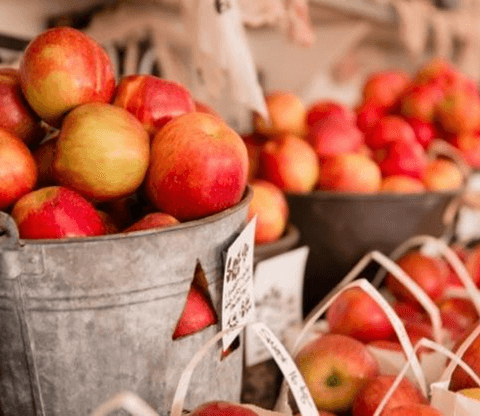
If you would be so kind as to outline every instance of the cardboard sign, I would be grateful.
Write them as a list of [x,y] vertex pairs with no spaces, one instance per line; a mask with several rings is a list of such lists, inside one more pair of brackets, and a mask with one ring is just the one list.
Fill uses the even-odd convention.
[[[222,330],[226,330],[246,324],[254,318],[253,264],[254,241],[256,222],[256,217],[254,217],[229,248],[225,258],[224,283],[223,287],[222,308]],[[242,330],[237,331],[230,331],[223,336],[223,347],[226,351],[230,345]]]
[[[264,322],[281,341],[285,343],[285,334],[288,329],[302,321],[302,297],[304,274],[309,248],[305,246],[260,262],[256,266],[254,277],[255,305],[255,321]],[[246,366],[252,366],[271,357],[253,333],[251,327],[246,328]]]

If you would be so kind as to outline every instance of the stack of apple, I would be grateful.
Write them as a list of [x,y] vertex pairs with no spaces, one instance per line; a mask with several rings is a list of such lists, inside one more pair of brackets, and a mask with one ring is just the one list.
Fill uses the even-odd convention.
[[[82,32],[71,28],[63,27],[45,31],[31,41],[24,53],[18,70],[0,69],[0,209],[10,213],[17,223],[21,237],[29,239],[81,237],[167,226],[208,216],[236,205],[241,199],[246,189],[248,169],[247,150],[240,136],[218,117],[208,114],[209,109],[195,103],[189,91],[180,84],[148,75],[125,76],[116,84],[113,65],[105,51],[92,39]],[[55,132],[45,141],[45,127]]]
[[246,138],[251,164],[250,176],[267,180],[289,193],[307,193],[317,189],[353,193],[419,193],[427,191],[449,191],[458,189],[465,183],[461,168],[447,157],[435,157],[429,148],[435,139],[443,139],[458,147],[466,160],[473,166],[480,165],[480,122],[480,98],[475,84],[446,61],[436,58],[420,68],[413,78],[402,71],[390,70],[372,74],[363,86],[361,103],[354,110],[332,100],[318,100],[306,108],[294,94],[283,91],[271,92],[265,97],[271,120],[267,121],[256,115],[254,119],[254,132]]

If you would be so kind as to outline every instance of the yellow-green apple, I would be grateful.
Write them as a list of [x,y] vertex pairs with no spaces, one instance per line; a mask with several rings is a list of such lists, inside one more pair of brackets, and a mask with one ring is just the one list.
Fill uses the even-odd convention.
[[472,399],[479,400],[480,402],[480,387],[474,387],[476,388],[471,388],[459,390],[458,393],[462,394],[463,395]]
[[104,211],[97,209],[97,212],[101,218],[104,224],[105,230],[105,235],[116,234],[120,232],[120,230],[117,226],[111,215]]
[[314,102],[307,107],[306,114],[306,121],[307,129],[311,129],[316,123],[331,115],[335,115],[343,119],[346,124],[356,125],[356,116],[355,112],[345,105],[331,100],[319,100]]
[[434,408],[429,405],[424,404],[420,404],[407,404],[403,405],[390,409],[386,412],[382,412],[382,416],[441,416],[445,416]]
[[70,187],[83,195],[88,199],[99,201],[111,200],[134,192],[141,184],[145,176],[149,162],[150,142],[149,137],[142,125],[134,116],[124,109],[110,104],[100,103],[89,103],[77,107],[66,116],[58,137],[54,163],[54,169],[56,177],[60,184]]
[[382,179],[380,170],[377,164],[367,156],[361,154],[351,153],[346,153],[327,157],[321,162],[318,188],[322,190],[326,190],[356,193],[376,193],[380,188]]
[[418,120],[429,123],[433,122],[436,115],[437,108],[444,98],[444,92],[438,84],[419,85],[412,84],[406,91],[401,98],[400,105],[400,113],[405,117]]
[[295,358],[298,367],[303,376],[318,409],[335,412],[348,410],[359,393],[367,382],[378,375],[379,370],[378,363],[363,343],[351,337],[337,334],[325,334],[316,338],[303,347]]
[[459,149],[464,159],[468,162],[471,167],[476,168],[480,168],[480,132],[467,132],[454,136],[450,138],[449,142]]
[[248,155],[243,139],[222,120],[214,116],[199,112],[191,112],[173,119],[156,134],[152,142],[150,163],[145,182],[146,195],[159,211],[165,212],[177,218],[180,222],[204,217],[234,206],[241,200],[247,185],[248,167]]
[[275,137],[264,144],[260,151],[259,158],[259,176],[264,179],[276,185],[285,192],[294,193],[306,193],[312,191],[318,181],[319,171],[319,161],[316,153],[312,146],[302,138],[291,134],[284,134],[280,137]]
[[272,242],[278,240],[283,234],[287,225],[289,214],[289,210],[288,203],[284,194],[277,186],[267,181],[261,179],[257,179],[251,182],[251,186],[253,191],[253,197],[250,203],[248,214],[249,220],[256,215],[257,217],[255,236],[255,243],[259,245]]
[[32,110],[24,97],[21,89],[18,71],[13,68],[0,68],[0,127],[9,131],[23,140],[29,147],[33,147],[41,141],[45,135],[45,130],[41,127],[39,118]]
[[35,112],[45,121],[52,126],[59,127],[64,116],[72,109],[82,104],[93,102],[107,103],[111,101],[115,87],[115,74],[113,65],[107,54],[97,42],[81,31],[68,27],[57,27],[43,32],[33,39],[26,48],[21,60],[19,70],[21,87],[26,99]]
[[195,110],[195,111],[209,114],[219,117],[221,116],[209,105],[202,101],[194,100]]
[[37,169],[35,161],[32,154],[25,143],[19,137],[0,127],[0,209],[3,210],[9,207],[21,197],[34,189],[37,179]]
[[346,123],[342,117],[337,115],[330,115],[313,125],[309,130],[307,139],[314,149],[319,157],[329,156],[349,152],[356,152],[364,142],[364,135],[354,124]]
[[146,215],[136,222],[130,226],[126,228],[123,232],[128,232],[144,230],[155,228],[163,228],[179,224],[178,220],[172,216],[168,214],[160,212],[154,212]]
[[68,188],[60,186],[53,186],[39,189],[26,194],[16,202],[12,210],[12,217],[16,221],[21,239],[50,239],[76,237],[97,236],[105,234],[105,226],[102,219],[92,204],[78,193]]
[[457,134],[470,132],[480,129],[480,99],[477,93],[475,94],[460,90],[455,90],[446,95],[445,99],[440,103],[437,109],[437,117],[443,129],[451,133]]
[[168,121],[185,113],[195,111],[195,105],[190,93],[184,86],[179,83],[162,79],[153,75],[129,75],[122,78],[118,84],[113,104],[125,109],[135,116],[142,124],[151,137],[163,127]]
[[[397,377],[393,375],[380,375],[369,380],[357,396],[353,404],[352,412],[352,416],[372,416],[383,398],[390,388]],[[397,407],[402,405],[421,404],[428,404],[427,400],[416,386],[409,380],[404,378],[388,400],[381,416],[384,416],[386,412]]]
[[371,128],[376,125],[378,121],[388,114],[387,108],[379,106],[374,103],[370,102],[365,102],[357,106],[355,110],[357,117],[357,126],[361,131],[365,133]]
[[442,323],[445,329],[449,331],[453,340],[455,341],[461,337],[466,330],[479,320],[479,316],[473,303],[470,299],[456,298],[448,298],[439,303],[438,307],[440,311]]
[[412,177],[407,175],[391,175],[383,178],[382,183],[380,188],[380,192],[387,193],[398,193],[402,194],[421,193],[425,192],[425,187],[421,180]]
[[362,342],[367,343],[375,340],[388,339],[394,335],[394,329],[386,314],[373,298],[360,288],[350,288],[340,294],[328,309],[326,316],[330,332],[350,336]]
[[365,134],[365,143],[373,150],[383,149],[393,142],[404,141],[402,142],[411,143],[416,142],[415,132],[408,122],[407,122],[401,117],[390,115],[391,116],[386,116],[381,119],[370,129]]
[[410,125],[414,131],[417,140],[426,150],[434,138],[435,139],[440,137],[440,133],[434,123],[422,121],[418,119],[412,118],[404,118]]
[[374,160],[377,162],[384,177],[395,175],[407,175],[419,179],[422,177],[427,165],[427,158],[424,148],[417,142],[394,141],[390,143],[386,148],[376,151],[374,155]]
[[[446,264],[442,259],[425,255],[417,251],[412,251],[407,253],[397,260],[397,263],[414,282],[434,301],[440,301],[444,295],[447,284],[448,276],[448,268]],[[418,303],[409,290],[392,275],[389,273],[386,278],[386,286],[395,297],[400,300]]]
[[460,189],[465,181],[462,172],[456,164],[451,161],[444,159],[434,159],[436,160],[429,161],[423,175],[422,180],[427,190],[434,191],[448,191]]
[[265,120],[258,114],[254,114],[254,130],[263,135],[270,136],[286,133],[290,133],[301,136],[304,136],[306,132],[306,110],[304,105],[300,99],[293,93],[285,91],[275,91],[266,95],[265,99],[270,119],[269,121]]
[[[450,390],[455,392],[461,390],[469,388],[474,388],[478,387],[474,380],[460,367],[457,366],[453,372],[451,377]],[[467,349],[463,355],[462,358],[465,363],[470,366],[475,373],[480,376],[480,336],[477,336]],[[455,353],[468,336],[477,328],[480,323],[477,321],[465,331],[457,341],[452,350]]]
[[384,71],[379,71],[372,74],[366,79],[362,92],[363,101],[369,101],[379,106],[390,108],[396,104],[400,96],[410,82],[410,77],[406,72],[398,70],[386,70]]
[[57,183],[53,166],[54,158],[55,160],[56,144],[56,136],[40,144],[32,153],[37,167],[38,175],[37,186],[38,188],[48,186],[56,185]]

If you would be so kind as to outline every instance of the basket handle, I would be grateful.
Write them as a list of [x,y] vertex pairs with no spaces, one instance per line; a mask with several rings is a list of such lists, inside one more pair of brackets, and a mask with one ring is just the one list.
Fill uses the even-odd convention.
[[19,232],[16,223],[12,217],[8,214],[0,210],[0,249],[7,250],[13,250],[19,247]]

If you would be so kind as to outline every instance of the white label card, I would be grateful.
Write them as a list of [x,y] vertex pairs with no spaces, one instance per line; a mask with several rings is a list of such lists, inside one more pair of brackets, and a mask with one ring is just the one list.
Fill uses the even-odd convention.
[[[282,342],[285,342],[285,335],[289,328],[302,322],[302,308],[304,272],[309,251],[308,247],[304,246],[260,262],[256,265],[254,275],[255,311],[255,320],[266,324]],[[252,328],[246,327],[246,366],[252,366],[270,358],[270,356],[256,336],[252,332]]]
[[318,416],[318,411],[306,384],[302,376],[292,358],[286,349],[269,328],[261,322],[257,322],[250,326],[255,332],[261,340],[272,356],[282,372],[291,390],[297,404],[299,410],[302,416]]
[[[226,330],[238,326],[245,324],[253,320],[254,316],[253,264],[254,241],[256,222],[256,215],[248,224],[229,248],[225,260],[224,281],[222,303],[222,330]],[[230,345],[242,330],[237,331],[233,331],[223,336],[223,350],[227,350]]]

